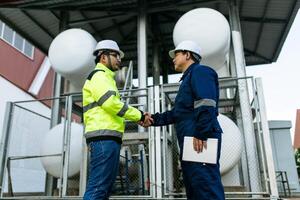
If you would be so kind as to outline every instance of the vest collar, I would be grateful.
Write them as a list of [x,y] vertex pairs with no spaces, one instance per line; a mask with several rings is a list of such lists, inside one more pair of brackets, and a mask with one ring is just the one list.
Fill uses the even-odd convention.
[[115,75],[115,72],[112,71],[107,67],[103,64],[102,63],[98,63],[95,68],[95,69],[99,69],[103,70],[109,75],[112,77],[116,76]]

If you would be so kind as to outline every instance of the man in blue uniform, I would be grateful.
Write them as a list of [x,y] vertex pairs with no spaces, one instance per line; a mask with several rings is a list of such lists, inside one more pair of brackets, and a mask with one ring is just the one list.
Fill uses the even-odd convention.
[[[221,177],[219,168],[219,164],[222,130],[217,120],[218,112],[219,89],[217,73],[210,67],[199,64],[201,57],[199,45],[192,41],[183,41],[174,49],[168,53],[173,60],[176,71],[183,73],[179,90],[175,100],[175,104],[172,110],[152,115],[152,126],[162,126],[174,123],[180,148],[180,157],[185,187],[188,200],[224,200],[224,190],[221,181]],[[182,161],[182,155],[184,139],[185,136],[192,136],[195,151],[200,152],[206,147],[206,140],[209,138],[218,138],[218,147],[217,164],[209,164],[194,162]]]

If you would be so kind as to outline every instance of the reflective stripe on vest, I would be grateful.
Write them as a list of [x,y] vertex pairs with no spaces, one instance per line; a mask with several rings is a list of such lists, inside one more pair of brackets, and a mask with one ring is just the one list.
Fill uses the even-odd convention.
[[214,100],[210,99],[203,99],[195,101],[194,102],[194,109],[195,109],[202,106],[209,106],[216,107],[216,102]]
[[91,131],[86,133],[85,136],[86,139],[95,137],[100,136],[110,136],[122,138],[122,132],[116,131],[117,130],[113,130],[103,129],[105,130],[101,130]]
[[117,114],[118,116],[123,117],[128,109],[129,109],[127,104],[124,104],[124,105],[121,109]]
[[108,90],[110,91],[108,91],[96,102],[91,103],[83,107],[83,112],[87,112],[89,110],[94,108],[98,106],[100,106],[108,99],[113,95],[116,95],[116,92],[114,91]]

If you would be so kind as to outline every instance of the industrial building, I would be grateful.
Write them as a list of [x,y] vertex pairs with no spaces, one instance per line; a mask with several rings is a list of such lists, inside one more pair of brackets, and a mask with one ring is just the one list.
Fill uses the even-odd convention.
[[[172,108],[180,84],[168,83],[168,75],[176,73],[167,52],[181,41],[187,39],[194,40],[201,44],[203,52],[203,63],[213,67],[219,75],[220,93],[219,120],[224,131],[220,163],[223,184],[225,188],[226,199],[279,199],[279,195],[287,190],[285,185],[279,186],[277,171],[284,169],[293,175],[294,171],[294,162],[289,156],[290,169],[278,165],[283,153],[274,149],[276,141],[285,139],[290,126],[288,122],[268,122],[261,79],[246,76],[245,70],[246,66],[270,63],[276,61],[292,23],[300,6],[300,0],[279,1],[275,0],[154,0],[123,0],[117,1],[95,0],[78,1],[74,0],[5,0],[0,2],[0,45],[1,71],[0,84],[1,94],[0,103],[1,113],[0,118],[2,137],[0,149],[0,199],[81,199],[86,187],[88,171],[88,150],[83,136],[81,87],[86,76],[94,67],[92,53],[97,41],[104,39],[116,40],[126,55],[122,62],[126,67],[116,75],[122,99],[131,105],[152,113],[165,111]],[[127,122],[121,153],[120,168],[111,199],[186,199],[182,177],[176,133],[173,126],[142,128],[131,122]],[[288,190],[300,192],[298,179],[294,175]],[[147,83],[148,77],[152,77],[153,84]],[[138,85],[133,85],[133,79],[137,79]],[[285,151],[290,155],[291,149]],[[15,59],[9,59],[12,54]]]

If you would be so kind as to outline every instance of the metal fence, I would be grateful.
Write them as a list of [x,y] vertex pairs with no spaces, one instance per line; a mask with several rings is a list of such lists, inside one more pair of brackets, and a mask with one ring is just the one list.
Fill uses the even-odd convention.
[[[228,78],[220,79],[220,92],[219,111],[228,117],[237,124],[243,136],[243,150],[242,155],[238,163],[228,172],[222,175],[222,179],[225,189],[227,199],[239,199],[264,198],[268,199],[278,197],[273,163],[272,154],[269,138],[269,133],[267,121],[265,114],[264,102],[261,83],[259,79],[255,79],[252,77],[245,77],[243,78]],[[176,133],[172,125],[161,129],[162,145],[163,152],[162,161],[162,177],[163,187],[162,196],[171,198],[178,197],[184,197],[185,193],[180,164],[178,160],[179,154],[179,150],[175,135]],[[252,105],[248,105],[252,112],[248,122],[253,128],[253,135],[255,145],[247,149],[245,143],[249,142],[245,136],[244,129],[244,122],[240,119],[244,116],[241,115],[240,104],[246,102],[240,102],[238,89],[240,81],[248,81],[249,101]],[[167,84],[160,87],[161,111],[170,110],[174,102],[177,92],[179,88],[179,84]],[[258,176],[251,176],[251,171],[259,171]],[[256,158],[256,166],[248,163]],[[252,159],[250,155],[257,155]],[[233,143],[236,141],[230,141]],[[257,191],[255,188],[259,188]]]
[[[75,124],[80,124],[82,119],[81,94],[69,94],[59,98],[61,127],[60,138],[56,140],[49,136],[51,111],[49,106],[56,98],[34,101],[8,103],[1,145],[0,174],[4,179],[1,185],[1,198],[6,199],[18,198],[45,199],[80,199],[84,192],[88,175],[88,149],[83,138],[83,129],[79,129],[79,144],[74,136]],[[152,127],[145,129],[134,123],[127,121],[120,158],[120,167],[111,199],[185,199],[185,194],[179,158],[179,149],[174,128],[172,125],[165,127]],[[250,121],[252,128],[256,127],[253,133],[256,146],[250,149],[245,147],[241,158],[237,165],[225,175],[230,176],[234,185],[225,185],[226,199],[269,199],[276,195],[276,179],[273,183],[272,161],[268,137],[268,130],[263,101],[261,84],[250,77],[243,78],[220,79],[220,112],[232,119],[239,127],[242,133],[244,124],[241,120],[241,112],[239,108],[240,103],[238,91],[239,80],[249,80],[250,92],[249,98],[253,114]],[[155,86],[144,89],[132,89],[120,92],[124,101],[135,107],[152,113],[163,112],[172,108],[179,86],[178,84],[166,84],[168,85]],[[53,145],[58,143],[59,151],[41,154],[41,149],[45,148],[45,137],[54,139]],[[257,161],[256,170],[249,167],[249,150],[254,151]],[[46,171],[44,166],[43,159],[47,160],[49,166],[57,171],[57,177],[51,176],[51,170]],[[80,149],[80,159],[74,159],[75,154],[74,145]],[[258,170],[259,176],[251,177],[249,171]],[[252,190],[253,182],[259,183],[260,190]],[[51,194],[46,193],[50,181]],[[35,111],[36,107],[43,108]],[[244,142],[248,141],[244,137]]]

